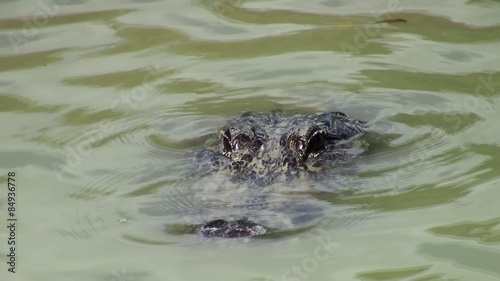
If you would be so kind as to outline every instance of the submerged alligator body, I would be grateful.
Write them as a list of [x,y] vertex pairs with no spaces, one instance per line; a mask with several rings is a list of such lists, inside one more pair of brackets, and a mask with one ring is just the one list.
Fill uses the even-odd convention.
[[[249,188],[257,188],[269,185],[276,181],[287,180],[313,173],[318,173],[327,168],[349,160],[351,156],[348,150],[351,146],[353,140],[364,134],[364,122],[352,119],[342,112],[329,112],[318,114],[298,114],[287,118],[279,113],[257,113],[249,112],[235,119],[231,120],[221,129],[218,143],[212,148],[203,149],[197,153],[196,164],[201,170],[213,172],[218,171],[224,171],[231,181],[247,184]],[[244,237],[265,234],[270,231],[267,227],[254,222],[246,218],[240,218],[233,220],[214,219],[198,227],[197,232],[206,237],[222,237],[229,238]]]

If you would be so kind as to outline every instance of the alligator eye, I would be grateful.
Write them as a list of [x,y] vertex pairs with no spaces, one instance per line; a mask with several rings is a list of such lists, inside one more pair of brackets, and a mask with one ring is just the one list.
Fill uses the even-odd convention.
[[247,145],[250,141],[250,137],[248,135],[244,134],[240,134],[234,138],[232,145],[233,150],[239,150],[247,146]]
[[322,151],[325,147],[325,141],[326,133],[322,130],[318,128],[314,128],[312,129],[311,129],[309,134],[307,144],[305,150],[303,154],[303,161],[306,161],[309,156],[318,156],[316,155]]
[[240,148],[240,143],[238,139],[235,139],[233,142],[233,149],[235,150],[239,150]]
[[263,141],[259,139],[257,139],[256,141],[255,139],[254,145],[254,149],[259,150],[263,150],[264,148]]
[[299,151],[303,151],[304,149],[305,144],[304,143],[302,140],[299,140],[297,143],[297,150]]
[[216,219],[216,220],[211,221],[205,224],[204,227],[207,228],[220,228],[228,224],[228,222],[224,220],[220,219]]
[[339,116],[348,118],[348,117],[345,113],[337,111],[338,112],[332,112],[332,114],[336,115],[334,116]]
[[322,135],[318,133],[311,137],[308,142],[306,152],[304,153],[316,153],[320,151],[324,148],[324,139]]

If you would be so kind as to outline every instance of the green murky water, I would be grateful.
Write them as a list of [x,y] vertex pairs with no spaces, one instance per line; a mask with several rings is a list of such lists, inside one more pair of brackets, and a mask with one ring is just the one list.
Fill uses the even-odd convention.
[[[2,280],[444,280],[500,280],[500,129],[500,6],[498,1],[239,1],[159,1],[21,0],[0,2],[0,179],[1,187],[0,206],[2,225],[7,224],[8,203],[7,198],[8,172],[16,172],[16,274],[8,273],[8,228],[0,227]],[[378,136],[368,151],[356,158],[355,173],[339,176],[342,190],[317,190],[315,199],[329,206],[322,219],[300,233],[267,239],[207,242],[194,235],[180,235],[165,225],[199,222],[207,218],[200,204],[213,199],[213,194],[196,194],[196,185],[204,182],[182,178],[190,152],[229,118],[248,111],[316,112],[336,109],[372,122],[371,132]],[[194,199],[171,203],[183,185]],[[389,19],[403,19],[407,22],[379,23]],[[220,208],[217,214],[232,213],[231,208]],[[183,214],[186,207],[202,211]]]

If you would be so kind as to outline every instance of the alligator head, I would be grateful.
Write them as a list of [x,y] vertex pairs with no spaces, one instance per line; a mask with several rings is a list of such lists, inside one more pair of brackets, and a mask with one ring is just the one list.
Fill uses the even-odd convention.
[[[328,112],[320,114],[300,114],[290,117],[285,117],[278,113],[272,113],[262,114],[249,112],[229,122],[219,130],[220,134],[220,142],[216,148],[203,150],[198,154],[197,161],[200,165],[210,166],[214,169],[227,171],[232,180],[246,183],[250,186],[266,186],[279,179],[287,179],[300,174],[319,171],[348,159],[350,155],[347,151],[349,141],[364,134],[362,121],[350,119],[347,115],[341,112]],[[209,222],[202,226],[199,231],[205,236],[232,237],[250,236],[265,233],[267,228],[254,223],[248,219],[228,221],[218,219]]]

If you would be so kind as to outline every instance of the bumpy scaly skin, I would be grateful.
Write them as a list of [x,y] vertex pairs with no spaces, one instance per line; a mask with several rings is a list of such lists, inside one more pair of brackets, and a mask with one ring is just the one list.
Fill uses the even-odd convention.
[[[300,114],[290,117],[285,117],[278,113],[268,113],[264,114],[250,112],[244,114],[240,117],[230,121],[220,131],[220,143],[217,148],[201,150],[197,156],[197,162],[201,169],[210,170],[226,170],[234,181],[245,181],[250,185],[260,186],[269,184],[279,179],[285,179],[301,173],[313,170],[318,170],[349,158],[346,148],[349,141],[364,134],[362,121],[350,119],[347,115],[341,112],[328,112],[320,114]],[[232,221],[214,220],[207,223],[199,228],[199,233],[207,237],[242,237],[263,234],[267,232],[267,228],[246,219]]]
[[245,218],[237,220],[229,221],[219,219],[211,221],[205,224],[199,228],[199,233],[206,237],[238,238],[251,236],[264,234],[268,232],[267,228],[263,226],[253,222]]

